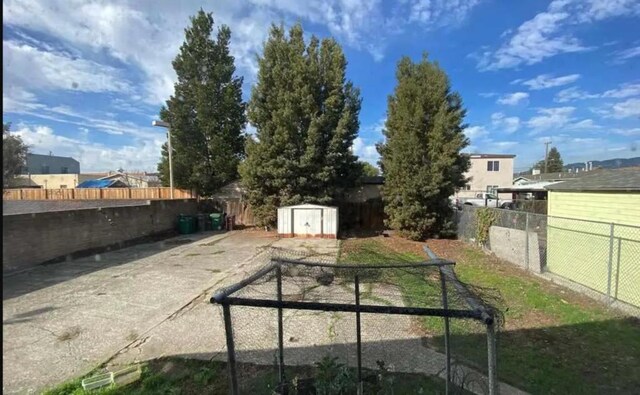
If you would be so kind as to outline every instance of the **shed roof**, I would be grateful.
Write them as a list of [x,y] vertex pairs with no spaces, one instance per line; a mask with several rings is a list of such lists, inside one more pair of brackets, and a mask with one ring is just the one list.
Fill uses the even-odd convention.
[[586,175],[580,178],[569,181],[560,182],[546,187],[546,189],[553,191],[640,191],[640,167],[630,167],[618,169],[603,170]]
[[334,206],[327,206],[312,204],[298,204],[300,205],[282,206],[278,208],[308,208],[306,209],[313,208],[319,209],[328,208],[337,208]]

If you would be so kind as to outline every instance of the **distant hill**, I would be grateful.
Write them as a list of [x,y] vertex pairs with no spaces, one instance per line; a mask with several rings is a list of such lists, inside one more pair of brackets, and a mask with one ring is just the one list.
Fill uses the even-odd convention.
[[[592,166],[595,170],[595,168],[599,167],[607,169],[622,168],[627,167],[640,166],[640,157],[635,157],[631,158],[620,158],[612,159],[601,161],[596,160],[592,161]],[[585,170],[585,162],[577,162],[565,165],[563,169],[567,170],[571,169],[575,172],[575,169]]]
[[[640,166],[640,157],[634,157],[632,158],[620,158],[612,159],[601,161],[594,160],[592,165],[594,170],[599,167],[607,169],[611,169],[629,167]],[[569,169],[574,172],[577,168],[582,172],[585,168],[585,162],[576,162],[574,163],[568,164],[563,167],[564,171],[569,171]],[[514,177],[530,175],[532,170],[523,171],[514,173]]]

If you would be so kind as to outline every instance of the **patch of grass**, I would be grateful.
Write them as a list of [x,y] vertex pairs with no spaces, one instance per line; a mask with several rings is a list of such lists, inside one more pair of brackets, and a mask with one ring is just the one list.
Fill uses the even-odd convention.
[[[183,394],[193,395],[206,394],[221,395],[229,393],[226,366],[225,362],[193,360],[177,358],[163,358],[149,361],[143,366],[141,380],[122,387],[111,387],[89,392],[84,391],[81,384],[82,378],[74,380],[43,393],[46,395],[84,395],[88,394],[111,395],[130,395]],[[363,376],[368,379],[364,386],[373,388],[377,385],[375,381],[383,374],[389,383],[388,387],[394,394],[444,394],[444,381],[438,377],[404,373],[399,374],[383,371],[376,371],[364,369]],[[260,395],[273,395],[278,381],[276,370],[271,366],[238,363],[237,368],[241,393]],[[296,366],[286,368],[285,372],[289,382],[301,382],[307,379],[313,386],[313,378],[323,373],[318,366]],[[355,369],[349,368],[352,377],[355,377]],[[99,369],[87,376],[103,372]],[[366,393],[379,393],[370,391]]]
[[[503,300],[497,307],[504,313],[505,323],[498,333],[498,372],[500,380],[534,394],[573,394],[636,393],[640,385],[640,322],[636,319],[622,316],[595,302],[573,292],[551,284],[488,255],[477,248],[458,241],[434,240],[427,243],[440,257],[456,261],[455,271],[461,280],[474,286],[498,290]],[[377,263],[422,260],[415,252],[421,250],[421,243],[388,241],[382,238],[345,239],[341,256],[342,263]],[[483,325],[471,320],[450,319],[452,353],[457,359],[465,364],[486,372],[486,330]],[[415,303],[414,295],[423,294],[422,307],[433,299],[440,291],[433,279],[421,280],[409,275],[395,277],[407,304]],[[428,344],[442,352],[444,347],[442,318],[422,317],[417,320],[428,337]]]

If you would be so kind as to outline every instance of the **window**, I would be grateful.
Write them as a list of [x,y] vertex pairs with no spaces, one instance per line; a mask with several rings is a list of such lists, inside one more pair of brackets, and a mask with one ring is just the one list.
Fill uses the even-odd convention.
[[68,167],[61,167],[61,174],[68,174]]
[[499,171],[499,161],[488,161],[487,164],[487,171]]
[[[486,190],[487,193],[491,195],[496,195],[497,193],[497,188],[500,186],[496,185],[487,185]],[[493,196],[489,198],[495,198],[495,196]]]
[[61,184],[60,187],[62,189],[67,189],[67,185],[63,184]]
[[49,166],[47,165],[42,165],[41,168],[41,174],[49,174],[50,172]]
[[469,191],[470,189],[471,191],[471,185],[469,184],[465,184],[464,188],[463,186],[463,190]]

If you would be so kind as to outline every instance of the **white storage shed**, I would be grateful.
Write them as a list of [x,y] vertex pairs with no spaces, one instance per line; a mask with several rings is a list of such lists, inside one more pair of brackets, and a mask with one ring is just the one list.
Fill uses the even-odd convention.
[[337,207],[333,207],[310,204],[300,204],[302,205],[287,206],[278,208],[278,235],[281,237],[302,237],[337,238],[338,230],[338,211]]

